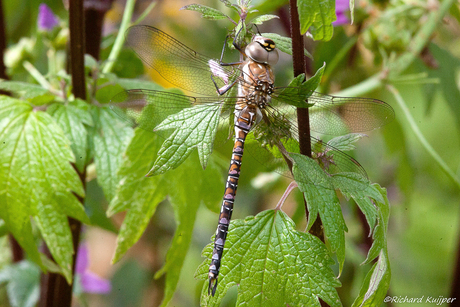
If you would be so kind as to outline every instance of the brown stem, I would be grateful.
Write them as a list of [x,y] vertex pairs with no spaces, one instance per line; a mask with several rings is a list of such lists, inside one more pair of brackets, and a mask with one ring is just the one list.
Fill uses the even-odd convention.
[[[83,5],[83,0],[71,0],[69,3],[69,15],[70,43],[69,52],[73,91],[74,96],[85,101],[86,97],[86,89],[84,63],[85,41],[85,35]],[[70,307],[72,299],[72,285],[69,285],[62,275],[53,273],[49,273],[41,275],[41,287],[39,307]],[[78,248],[81,226],[81,222],[71,218],[68,219],[72,235],[72,239],[74,252],[73,259],[72,276],[74,276],[75,268],[75,262]],[[84,169],[83,173],[78,173],[84,188],[85,188],[85,181],[86,173]],[[45,247],[45,254],[50,258],[52,258],[49,248]],[[84,198],[77,196],[82,205],[84,204]]]
[[106,13],[111,7],[113,0],[84,0],[85,18],[85,25],[86,33],[85,32],[86,51],[85,52],[93,57],[97,60],[99,60],[100,44],[104,19]]
[[[293,68],[295,77],[303,73],[307,74],[304,52],[304,46],[303,37],[300,31],[300,24],[297,7],[296,0],[289,0],[290,12],[290,28],[292,43]],[[309,157],[311,157],[311,145],[309,117],[309,112],[308,108],[297,108],[297,119],[299,131],[299,137],[300,153]],[[320,216],[318,215],[309,231],[312,235],[317,236],[320,240],[325,241],[322,223]],[[307,219],[309,214],[307,204],[305,200],[305,208]],[[321,306],[328,306],[325,302],[320,299]]]

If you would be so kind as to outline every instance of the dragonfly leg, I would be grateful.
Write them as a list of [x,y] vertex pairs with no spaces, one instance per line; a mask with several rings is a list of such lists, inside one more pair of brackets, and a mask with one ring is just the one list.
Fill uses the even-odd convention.
[[[228,63],[225,63],[223,60],[224,55],[227,44],[228,37],[228,34],[225,40],[221,54],[220,61],[219,59],[219,64],[223,66],[238,66],[242,64],[244,62],[242,61]],[[245,55],[244,53],[238,45],[234,42],[233,41],[233,45],[241,54]]]
[[218,94],[221,95],[225,94],[228,90],[229,90],[237,83],[238,79],[237,79],[233,82],[224,86],[221,88],[219,88],[219,87],[215,81],[212,74],[211,73],[211,78],[216,88]]

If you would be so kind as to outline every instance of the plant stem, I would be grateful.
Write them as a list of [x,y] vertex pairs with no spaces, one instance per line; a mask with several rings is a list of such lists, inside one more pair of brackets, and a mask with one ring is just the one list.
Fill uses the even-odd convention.
[[451,170],[439,155],[428,142],[418,127],[407,106],[405,102],[401,96],[396,88],[390,85],[388,87],[394,96],[398,104],[402,110],[414,133],[422,145],[428,153],[438,164],[441,168],[454,183],[460,188],[460,182],[453,171]]
[[103,73],[107,73],[111,72],[121,50],[124,43],[124,35],[131,21],[135,4],[135,0],[127,0],[123,16],[121,25],[113,47],[109,55],[107,62],[102,71]]

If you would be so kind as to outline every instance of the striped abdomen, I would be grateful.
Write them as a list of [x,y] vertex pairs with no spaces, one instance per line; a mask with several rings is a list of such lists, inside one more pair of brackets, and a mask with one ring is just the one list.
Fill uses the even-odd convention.
[[217,230],[215,235],[214,246],[211,263],[209,269],[209,280],[208,295],[212,290],[212,295],[214,296],[217,285],[217,280],[221,263],[221,260],[232,213],[239,177],[245,139],[247,135],[254,123],[257,111],[257,107],[253,105],[246,105],[237,116],[235,126],[235,141],[233,149],[232,157],[228,173],[227,181],[219,217]]

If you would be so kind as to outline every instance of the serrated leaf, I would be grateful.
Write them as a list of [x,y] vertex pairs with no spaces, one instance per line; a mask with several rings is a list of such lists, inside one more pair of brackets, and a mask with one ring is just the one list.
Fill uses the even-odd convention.
[[122,154],[126,148],[133,134],[132,128],[124,124],[110,109],[105,107],[101,108],[92,107],[93,120],[95,125],[94,144],[94,155],[98,182],[102,188],[106,197],[109,201],[114,197],[117,184],[119,180],[117,174],[118,169],[121,162]]
[[352,306],[369,307],[378,306],[383,302],[389,288],[390,283],[391,275],[390,265],[387,252],[382,250],[379,256],[378,260],[373,266],[364,279],[362,287],[358,296],[354,302]]
[[65,105],[58,103],[50,105],[47,109],[48,114],[54,117],[57,122],[60,126],[71,143],[71,148],[75,156],[76,161],[75,164],[79,172],[83,172],[87,159],[87,131],[84,125],[92,126],[93,122],[90,113],[89,115],[87,104],[81,100],[77,100],[68,103]]
[[264,14],[266,15],[261,15],[251,20],[250,23],[260,25],[264,22],[276,18],[280,19],[279,18],[277,15],[270,14]]
[[16,81],[12,81],[0,79],[0,89],[11,92],[16,94],[20,97],[24,99],[28,99],[47,94],[49,91],[38,85],[25,82]]
[[[117,242],[117,248],[113,259],[114,263],[140,238],[158,205],[168,194],[175,211],[177,229],[166,258],[166,265],[156,273],[157,277],[166,273],[165,294],[162,305],[166,305],[171,298],[176,288],[183,262],[191,241],[192,231],[195,221],[196,210],[201,202],[206,201],[216,203],[222,198],[221,191],[218,187],[223,186],[220,169],[211,161],[205,172],[195,161],[189,159],[178,169],[163,175],[148,178],[144,176],[155,158],[157,150],[161,145],[162,139],[151,133],[138,129],[131,143],[126,151],[125,159],[119,173],[121,179],[117,195],[110,204],[108,214],[113,214],[121,211],[128,210],[127,214],[120,230]],[[204,196],[203,191],[208,191]]]
[[184,6],[180,9],[182,10],[186,10],[197,11],[202,13],[201,17],[207,19],[211,20],[215,20],[226,19],[226,18],[230,19],[230,17],[219,11],[213,8],[206,6],[198,4],[192,4]]
[[[292,39],[289,37],[285,37],[275,33],[263,33],[262,36],[268,38],[272,39],[275,43],[277,48],[281,51],[290,55],[292,55]],[[304,48],[304,55],[313,60],[313,56],[309,53],[307,49]]]
[[40,286],[39,282],[40,278],[40,270],[38,266],[26,260],[4,267],[0,272],[0,284],[7,282],[6,289],[8,294],[9,302],[12,307],[34,307],[38,301],[40,293]]
[[[276,97],[283,102],[294,106],[303,108],[311,106],[311,105],[307,103],[307,99],[312,95],[314,91],[319,85],[323,73],[325,68],[325,63],[323,66],[317,70],[314,76],[313,76],[303,83],[304,78],[305,80],[305,75],[301,74],[294,78],[288,86],[281,91],[282,92]],[[292,97],[296,97],[298,99],[293,99]]]
[[214,140],[219,119],[219,111],[221,106],[218,104],[209,104],[205,105],[200,105],[184,109],[177,113],[169,116],[154,129],[157,131],[171,129],[176,129],[164,143],[153,166],[147,176],[152,176],[164,173],[179,166],[190,154],[194,148],[198,148],[198,153],[201,165],[205,169],[209,157],[212,152],[212,147]]
[[370,232],[372,233],[376,224],[377,218],[377,208],[374,204],[371,199],[382,202],[383,199],[379,191],[372,185],[371,185],[369,180],[357,173],[340,173],[331,177],[335,188],[340,190],[343,195],[348,199],[353,198],[365,216],[370,228]]
[[359,294],[352,306],[374,306],[380,304],[386,295],[388,290],[391,277],[391,271],[388,256],[386,236],[389,216],[389,205],[385,190],[375,183],[373,186],[381,195],[384,200],[383,202],[377,201],[378,213],[378,224],[375,229],[373,237],[374,241],[369,252],[365,263],[369,263],[378,256],[378,260],[367,274],[359,293]]
[[332,180],[321,168],[314,160],[302,155],[291,153],[290,155],[295,162],[292,171],[300,190],[304,195],[309,212],[307,229],[310,229],[319,214],[324,228],[324,232],[331,245],[331,250],[337,254],[337,258],[339,262],[339,270],[342,271],[345,255],[345,239],[344,234],[347,230],[340,206],[340,202],[335,192]]
[[335,7],[335,1],[333,0],[318,1],[314,0],[297,0],[297,8],[298,6],[300,25],[302,34],[306,33],[310,27],[310,32],[315,40],[322,40],[327,41],[331,39],[333,32],[332,22],[336,20]]
[[[317,238],[309,234],[296,231],[294,223],[283,211],[267,210],[253,217],[249,217],[244,220],[236,220],[231,222],[222,261],[216,295],[213,297],[208,295],[206,282],[203,287],[201,299],[202,306],[217,306],[230,288],[238,284],[237,306],[320,306],[318,296],[331,306],[342,306],[335,288],[341,285],[335,277],[330,267],[334,263],[330,257],[323,243]],[[207,273],[212,253],[212,243],[203,250],[203,256],[208,258],[197,270],[195,277],[207,280]]]
[[358,133],[350,133],[345,135],[336,137],[327,142],[327,144],[333,147],[338,150],[343,151],[350,151],[355,149],[356,148],[353,143],[357,142],[359,140],[364,137],[368,137],[367,136],[366,134]]
[[30,217],[33,217],[55,260],[63,270],[63,274],[70,284],[72,272],[72,256],[73,252],[71,231],[68,224],[67,215],[84,222],[88,222],[84,209],[73,193],[83,196],[84,192],[82,184],[77,174],[70,164],[74,159],[70,146],[62,130],[47,113],[33,111],[30,105],[22,101],[3,96],[0,99],[0,216],[16,239],[36,263],[42,265],[37,249],[33,240]]

